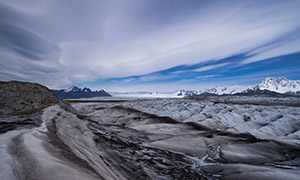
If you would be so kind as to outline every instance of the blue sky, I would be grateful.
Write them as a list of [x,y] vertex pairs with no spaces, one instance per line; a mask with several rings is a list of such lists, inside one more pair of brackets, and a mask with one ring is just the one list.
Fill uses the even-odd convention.
[[241,54],[218,60],[214,60],[202,63],[190,65],[182,65],[151,73],[137,76],[131,76],[119,78],[111,78],[95,81],[80,83],[77,86],[88,86],[97,89],[98,84],[100,84],[110,88],[114,91],[118,91],[118,89],[114,89],[115,84],[125,87],[122,91],[131,91],[134,87],[138,87],[136,91],[146,90],[155,91],[158,89],[165,92],[170,92],[177,88],[178,89],[204,89],[216,86],[253,85],[258,83],[266,77],[285,77],[289,79],[299,79],[299,73],[300,65],[299,61],[300,57],[300,52],[281,56],[274,57],[244,65],[240,61],[246,60],[252,57],[245,54]]
[[290,79],[300,79],[299,67],[300,53],[300,0],[230,0],[226,1],[216,0],[109,0],[89,0],[85,1],[75,0],[46,0],[42,1],[34,0],[12,0],[0,2],[0,80],[17,80],[41,83],[51,88],[64,88],[72,85],[83,86],[111,91],[174,91],[180,89],[201,89],[216,86],[239,85],[250,85],[258,83],[267,77],[278,77],[283,76]]

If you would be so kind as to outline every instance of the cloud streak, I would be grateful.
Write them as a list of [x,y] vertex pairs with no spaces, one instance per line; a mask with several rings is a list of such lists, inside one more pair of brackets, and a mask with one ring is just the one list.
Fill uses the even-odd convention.
[[223,63],[219,64],[211,65],[201,67],[194,70],[194,71],[199,72],[207,71],[210,70],[218,68],[223,67],[229,64],[230,63]]
[[199,79],[202,79],[216,77],[221,75],[204,75],[202,76],[198,76],[195,78]]

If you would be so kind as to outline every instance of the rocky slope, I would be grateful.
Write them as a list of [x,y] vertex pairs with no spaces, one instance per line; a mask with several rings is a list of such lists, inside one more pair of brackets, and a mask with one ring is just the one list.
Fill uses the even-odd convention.
[[15,180],[30,179],[34,180],[55,179],[74,180],[91,179],[125,179],[114,171],[99,158],[99,153],[94,144],[93,138],[93,134],[87,127],[87,122],[79,118],[77,111],[68,104],[58,98],[46,88],[40,85],[32,83],[14,82],[1,82],[0,90],[1,92],[1,109],[2,115],[0,115],[0,179],[11,180]]
[[0,134],[11,130],[36,127],[42,125],[41,115],[42,117],[42,110],[48,107],[53,105],[58,104],[63,108],[71,112],[77,111],[67,103],[63,101],[58,98],[45,87],[41,85],[34,83],[14,81],[6,82],[1,81],[0,84]]
[[58,103],[61,102],[54,94],[50,92],[48,88],[45,87],[38,84],[33,83],[13,81],[7,82],[0,81],[0,115],[7,115],[28,114],[33,113],[41,110],[45,108]]

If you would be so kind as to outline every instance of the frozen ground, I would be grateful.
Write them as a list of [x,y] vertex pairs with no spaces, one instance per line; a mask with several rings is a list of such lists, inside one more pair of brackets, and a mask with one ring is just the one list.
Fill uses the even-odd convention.
[[244,97],[231,96],[227,97],[210,97],[194,99],[138,99],[116,102],[101,102],[92,104],[78,103],[72,105],[90,122],[89,126],[95,135],[94,139],[100,152],[106,160],[114,166],[118,167],[120,172],[129,179],[133,177],[144,177],[140,179],[267,179],[299,179],[300,151],[299,131],[300,127],[299,99],[288,97]]
[[[248,133],[253,135],[260,139],[264,139],[281,138],[289,140],[294,140],[299,144],[300,136],[300,98],[292,97],[259,97],[237,96],[228,96],[226,97],[209,97],[181,99],[168,98],[158,99],[134,99],[120,100],[119,102],[103,103],[95,105],[100,107],[102,106],[106,108],[110,107],[119,106],[135,109],[144,112],[154,114],[158,116],[167,116],[181,122],[193,122],[210,129],[236,133]],[[74,106],[82,110],[87,110],[94,106],[79,107],[83,104],[75,104]],[[98,111],[94,111],[95,114],[99,113]]]
[[229,96],[227,97],[211,97],[192,99],[153,99],[109,98],[92,100],[86,99],[72,101],[72,105],[77,111],[57,105],[51,106],[39,112],[23,115],[0,115],[0,179],[156,179],[290,179],[300,179],[300,99],[292,97],[247,97]]
[[[32,128],[24,127],[20,127],[15,130],[9,131],[0,135],[0,179],[7,180],[14,179],[19,180],[27,180],[61,179],[65,180],[100,179],[125,179],[118,175],[117,171],[112,171],[99,157],[99,153],[94,144],[93,137],[93,133],[86,127],[87,123],[77,118],[75,114],[66,111],[59,106],[55,105],[49,107],[42,111],[42,116],[35,114],[36,118],[40,117],[43,123],[38,127]],[[1,123],[4,119],[12,123],[16,117],[5,116],[0,118]]]

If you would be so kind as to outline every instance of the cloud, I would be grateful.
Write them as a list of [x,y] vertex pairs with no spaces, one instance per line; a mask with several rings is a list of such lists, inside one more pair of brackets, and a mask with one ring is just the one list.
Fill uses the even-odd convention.
[[30,77],[28,76],[15,71],[8,70],[2,69],[0,73],[4,78],[6,76],[4,75],[11,76],[17,78],[24,79],[22,80],[27,79]]
[[[0,3],[0,72],[1,80],[19,80],[37,82],[51,86],[53,85],[56,87],[62,84],[62,79],[58,73],[62,67],[57,62],[61,52],[59,47],[54,43],[50,41],[45,37],[32,29],[32,21],[27,19],[25,15],[20,12],[12,6]],[[64,81],[64,83],[70,83],[70,81]]]
[[[3,79],[26,79],[42,83],[54,87],[59,87],[78,83],[99,82],[115,79],[122,84],[121,80],[136,76],[133,81],[127,82],[135,84],[154,81],[162,79],[174,82],[193,78],[197,82],[198,77],[205,76],[204,72],[209,70],[224,71],[234,67],[227,65],[244,66],[262,61],[270,58],[300,51],[300,34],[299,30],[300,6],[300,1],[237,1],[233,0],[225,1],[201,1],[197,0],[185,1],[149,1],[129,0],[125,2],[121,0],[105,1],[90,1],[86,2],[69,0],[63,1],[55,0],[42,2],[32,0],[28,1],[9,1],[0,3],[0,70]],[[238,54],[243,54],[248,57],[232,60],[223,60]],[[183,66],[173,71],[169,68]],[[4,69],[9,71],[14,73],[6,73]]]
[[196,76],[197,79],[202,79],[216,77],[221,75],[204,75],[202,76]]
[[127,83],[129,83],[135,80],[134,78],[129,78],[127,79],[123,79],[122,82]]
[[23,28],[18,27],[15,25],[1,23],[0,26],[1,26],[0,33],[1,38],[0,39],[1,46],[4,50],[4,48],[9,51],[13,51],[18,55],[23,57],[29,60],[41,60],[49,58],[52,56],[52,58],[58,58],[58,56],[54,56],[59,52],[59,48],[57,47],[56,47],[40,36],[27,30]]
[[206,71],[219,68],[225,66],[229,64],[230,63],[222,63],[220,64],[210,65],[202,67],[195,69],[194,70],[194,71],[199,72]]
[[[207,3],[202,6],[200,13],[194,12],[194,17],[189,16],[181,17],[184,19],[177,22],[168,15],[163,15],[158,8],[155,14],[149,14],[145,15],[141,10],[132,9],[127,6],[123,7],[117,6],[122,10],[116,15],[109,14],[110,17],[105,22],[114,21],[106,25],[104,29],[112,29],[112,31],[105,31],[105,36],[112,37],[99,43],[97,42],[90,46],[83,45],[78,47],[73,47],[74,43],[67,49],[63,48],[66,56],[60,59],[68,66],[81,65],[92,67],[97,66],[102,73],[97,74],[98,78],[117,77],[145,74],[183,64],[191,64],[208,61],[214,59],[219,59],[239,53],[246,52],[267,43],[288,32],[295,27],[289,24],[295,24],[292,16],[295,16],[295,12],[290,13],[282,13],[283,9],[278,6],[282,6],[290,9],[292,5],[284,5],[280,3],[276,3],[269,6],[265,9],[265,3],[260,3],[247,1],[246,3],[238,3],[233,5],[229,3],[222,4],[222,10],[216,11],[221,5],[216,3]],[[155,17],[162,15],[171,20],[164,22]],[[154,26],[156,23],[161,25],[153,29],[149,26]],[[76,55],[76,58],[72,58],[77,52],[81,52],[80,56]],[[257,19],[260,15],[264,15],[264,19]],[[147,11],[146,6],[139,5]],[[254,22],[250,24],[244,23],[249,21]],[[123,28],[130,29],[120,32]],[[145,24],[150,19],[151,24]],[[145,30],[146,26],[152,30]],[[279,18],[275,23],[275,17]],[[149,8],[155,9],[155,7],[150,6]],[[252,13],[252,9],[255,9],[254,13]],[[186,10],[185,14],[190,14]],[[176,18],[176,13],[172,15]],[[268,11],[269,15],[264,13]]]
[[0,10],[5,10],[1,13],[2,17],[0,19],[0,46],[2,50],[12,51],[16,54],[25,58],[29,60],[41,60],[49,58],[58,58],[58,52],[60,51],[58,47],[50,42],[40,35],[29,30],[22,26],[22,23],[20,22],[21,18],[18,20],[19,15],[8,10],[0,5]]

